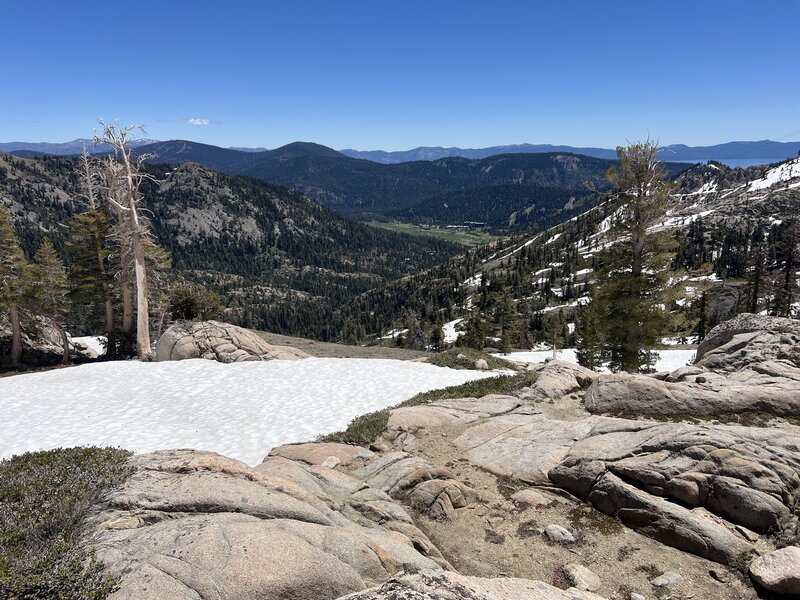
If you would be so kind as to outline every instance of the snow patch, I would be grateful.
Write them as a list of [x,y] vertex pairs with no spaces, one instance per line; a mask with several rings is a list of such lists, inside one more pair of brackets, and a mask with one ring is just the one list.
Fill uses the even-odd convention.
[[402,335],[406,334],[408,332],[408,328],[400,330],[394,329],[396,330],[391,330],[385,335],[377,339],[384,340],[395,339]]
[[70,342],[84,344],[90,349],[97,353],[98,356],[105,354],[105,345],[107,338],[103,336],[87,336],[71,337],[70,335]]
[[256,465],[273,447],[283,444],[311,440],[321,434],[342,429],[358,415],[388,407],[421,392],[495,375],[471,370],[455,370],[422,363],[394,360],[364,359],[309,358],[297,361],[249,362],[226,364],[201,359],[151,363],[128,361],[96,363],[39,373],[10,376],[0,379],[0,397],[3,403],[3,434],[0,438],[0,459],[23,452],[81,445],[119,446],[139,453],[172,448],[192,448],[214,451]]
[[764,177],[750,183],[749,187],[749,191],[759,190],[769,188],[778,183],[791,180],[796,178],[800,178],[800,157],[782,164],[768,171]]
[[562,232],[559,232],[554,235],[545,242],[545,245],[548,245],[556,241],[562,236]]
[[444,324],[443,328],[444,336],[444,342],[448,344],[455,343],[460,336],[464,335],[464,332],[456,330],[456,326],[465,320],[463,318],[459,318]]
[[[696,351],[683,349],[679,350],[662,350],[658,351],[659,357],[655,365],[656,371],[672,371],[691,363],[694,359]],[[540,363],[553,358],[553,350],[523,352],[514,352],[502,355],[506,359],[514,361],[533,363]],[[567,348],[557,351],[557,359],[577,364],[577,358],[575,349]],[[605,367],[600,372],[610,372]]]

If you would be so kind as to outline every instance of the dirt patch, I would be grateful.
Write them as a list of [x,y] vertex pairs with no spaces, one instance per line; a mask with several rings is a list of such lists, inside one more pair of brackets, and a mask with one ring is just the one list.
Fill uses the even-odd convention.
[[428,352],[404,349],[395,347],[373,346],[355,346],[317,341],[303,338],[293,337],[268,332],[256,331],[257,334],[271,344],[290,346],[302,350],[312,356],[320,358],[368,358],[406,360],[414,360],[429,356]]
[[[464,508],[458,509],[452,522],[438,522],[408,508],[414,520],[456,569],[465,574],[484,577],[510,576],[540,580],[564,587],[562,567],[568,563],[580,563],[593,571],[602,579],[601,596],[626,600],[632,591],[653,599],[657,591],[649,582],[655,575],[674,570],[683,576],[684,581],[669,588],[671,598],[712,597],[716,600],[755,599],[757,594],[744,579],[726,567],[664,545],[634,532],[614,519],[571,497],[564,497],[545,506],[531,507],[517,506],[510,498],[515,492],[528,487],[511,478],[501,478],[473,466],[452,442],[465,429],[464,425],[417,431],[417,445],[412,452],[437,466],[448,466],[459,480],[466,483],[476,491],[477,499]],[[550,542],[542,531],[549,523],[568,528],[576,538],[576,543],[565,546]],[[553,413],[561,412],[571,421],[581,412],[574,397],[566,406],[550,405]],[[708,574],[712,569],[730,571],[730,576],[724,584]]]

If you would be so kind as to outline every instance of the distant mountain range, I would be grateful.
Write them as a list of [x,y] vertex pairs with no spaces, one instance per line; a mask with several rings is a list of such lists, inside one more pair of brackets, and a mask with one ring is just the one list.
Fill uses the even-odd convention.
[[[386,164],[349,157],[333,149],[315,143],[297,142],[272,150],[245,151],[182,140],[172,140],[137,146],[136,152],[149,155],[148,162],[174,164],[195,163],[232,175],[243,175],[292,188],[341,213],[363,220],[399,219],[434,226],[461,225],[466,221],[486,223],[487,228],[497,232],[521,230],[531,226],[545,227],[585,205],[581,198],[608,186],[604,174],[615,161],[563,152],[506,154],[477,159],[450,157],[433,160]],[[669,163],[669,170],[673,175],[689,167],[684,163]],[[29,149],[15,152],[18,156],[42,155]]]
[[[387,164],[420,160],[435,160],[447,157],[457,157],[480,159],[500,154],[519,153],[541,153],[566,152],[607,159],[616,159],[616,153],[614,149],[591,147],[576,147],[561,145],[537,144],[518,144],[475,149],[432,147],[419,147],[411,150],[389,152],[380,150],[370,151],[361,151],[349,149],[340,150],[345,155]],[[698,146],[694,147],[678,144],[662,147],[661,158],[668,161],[684,162],[689,161],[766,159],[770,161],[777,161],[796,156],[800,150],[800,142],[778,142],[765,140],[761,141],[737,141],[709,146]]]
[[[507,222],[512,212],[527,210],[526,217],[513,220],[518,227],[539,222],[539,217],[549,219],[574,196],[586,195],[594,188],[604,188],[607,184],[604,174],[614,161],[564,153],[514,154],[492,156],[480,160],[451,157],[436,160],[386,164],[349,157],[333,149],[313,143],[296,142],[271,151],[246,152],[180,140],[141,145],[136,151],[151,155],[150,162],[179,164],[193,162],[234,175],[245,175],[296,189],[337,211],[361,219],[384,218],[394,211],[411,207],[430,199],[434,207],[415,210],[415,220],[435,224],[459,224],[465,220],[488,221],[489,214],[495,228]],[[515,201],[498,206],[496,194],[486,193],[485,187],[516,186],[527,191],[514,195]],[[459,210],[443,211],[439,206],[443,203],[471,207],[470,211]],[[684,170],[687,166],[673,163],[673,170]],[[550,187],[559,189],[558,195],[549,193]]]
[[[571,153],[612,160],[617,157],[614,149],[594,147],[575,147],[564,145],[536,144],[515,144],[473,149],[436,147],[420,147],[405,151],[385,151],[381,150],[365,151],[345,149],[338,152],[346,156],[386,164],[416,161],[432,161],[444,158],[457,157],[473,159],[481,159],[502,154],[531,153]],[[777,161],[797,156],[800,151],[800,142],[779,142],[764,140],[760,141],[736,141],[709,146],[691,146],[676,144],[662,147],[663,160],[680,162],[693,161],[704,162],[708,160],[762,160]],[[91,139],[77,139],[66,143],[48,143],[12,142],[0,143],[0,151],[23,155],[47,154],[58,155],[71,155],[81,153],[85,147],[95,153],[107,152],[109,148],[103,146],[93,147]],[[226,149],[249,153],[270,152],[266,148],[232,147]],[[157,143],[156,140],[141,139],[133,142],[134,147]]]
[[[82,154],[84,149],[92,153],[105,153],[111,150],[110,146],[103,144],[94,147],[92,139],[84,138],[86,139],[76,139],[68,142],[60,143],[36,142],[38,143],[24,142],[10,142],[0,143],[0,152],[12,153],[19,156],[26,157],[38,155],[62,155],[64,156]],[[147,145],[155,142],[155,140],[145,139],[136,139],[131,141],[131,147],[137,147]]]

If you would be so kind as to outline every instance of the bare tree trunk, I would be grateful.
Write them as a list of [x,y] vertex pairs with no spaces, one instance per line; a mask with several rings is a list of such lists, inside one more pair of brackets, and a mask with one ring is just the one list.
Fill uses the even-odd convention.
[[151,354],[151,350],[149,324],[149,310],[147,288],[147,278],[146,274],[144,248],[141,240],[137,238],[134,253],[135,269],[137,296],[137,351],[140,358],[149,358]]
[[132,291],[128,282],[124,280],[121,284],[121,290],[123,309],[123,313],[122,328],[124,332],[128,333],[132,331],[133,322],[132,318],[133,312],[133,304]]
[[129,148],[127,137],[136,127],[119,128],[114,125],[107,125],[101,120],[103,131],[102,137],[95,136],[95,143],[108,143],[114,148],[118,163],[110,158],[108,164],[108,181],[112,183],[108,199],[117,211],[121,243],[121,258],[123,279],[123,329],[130,332],[131,324],[131,296],[130,283],[124,280],[130,276],[132,266],[136,291],[137,335],[137,352],[140,358],[149,358],[151,354],[150,344],[148,290],[145,259],[145,245],[147,241],[147,221],[140,216],[139,212],[141,200],[139,186],[148,176],[141,171],[143,156],[134,161]]
[[[105,304],[105,314],[106,332],[112,331],[114,326],[114,311],[113,302],[110,297],[106,297]],[[108,287],[107,284],[103,287]]]
[[62,342],[62,364],[69,364],[70,360],[69,351],[69,340],[65,328],[58,323],[53,321],[54,326],[56,327],[59,332]]
[[11,360],[11,365],[17,367],[21,365],[22,345],[21,332],[21,328],[19,310],[18,306],[10,306],[10,318],[12,333]]

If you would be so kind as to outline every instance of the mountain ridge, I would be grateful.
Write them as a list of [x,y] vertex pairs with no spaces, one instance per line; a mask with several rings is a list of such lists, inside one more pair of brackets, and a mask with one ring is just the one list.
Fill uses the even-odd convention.
[[[502,145],[483,148],[433,147],[422,146],[405,151],[386,151],[380,150],[362,151],[351,149],[342,149],[342,153],[348,156],[367,159],[386,164],[417,160],[435,160],[441,158],[457,156],[478,159],[506,153],[535,153],[566,152],[607,159],[616,159],[616,150],[597,147],[576,147],[567,145],[533,144],[524,144]],[[796,156],[800,150],[800,142],[777,142],[768,140],[758,141],[734,141],[708,146],[690,146],[682,144],[673,144],[662,147],[660,156],[663,160],[684,161],[763,159],[779,160]]]
[[[501,154],[562,152],[580,154],[597,158],[616,159],[616,149],[590,146],[574,146],[559,144],[541,144],[523,143],[492,146],[480,148],[469,148],[434,146],[420,146],[407,150],[394,151],[376,150],[359,150],[348,148],[332,151],[353,158],[365,159],[383,164],[394,164],[402,162],[431,161],[451,157],[480,159]],[[800,152],[800,141],[781,142],[770,140],[737,140],[718,144],[702,146],[691,146],[684,144],[673,144],[662,147],[661,152],[663,160],[691,161],[761,159],[781,160],[795,156]],[[104,152],[108,149],[95,150],[91,139],[77,139],[62,143],[44,142],[0,142],[0,152],[32,152],[57,155],[80,154],[85,146],[93,153]],[[262,147],[237,147],[219,148],[250,154],[257,154],[271,152],[297,144],[304,144],[328,148],[312,142],[293,142],[273,149]],[[142,139],[132,141],[132,147],[161,143],[157,140]],[[165,140],[168,142],[189,140]]]

